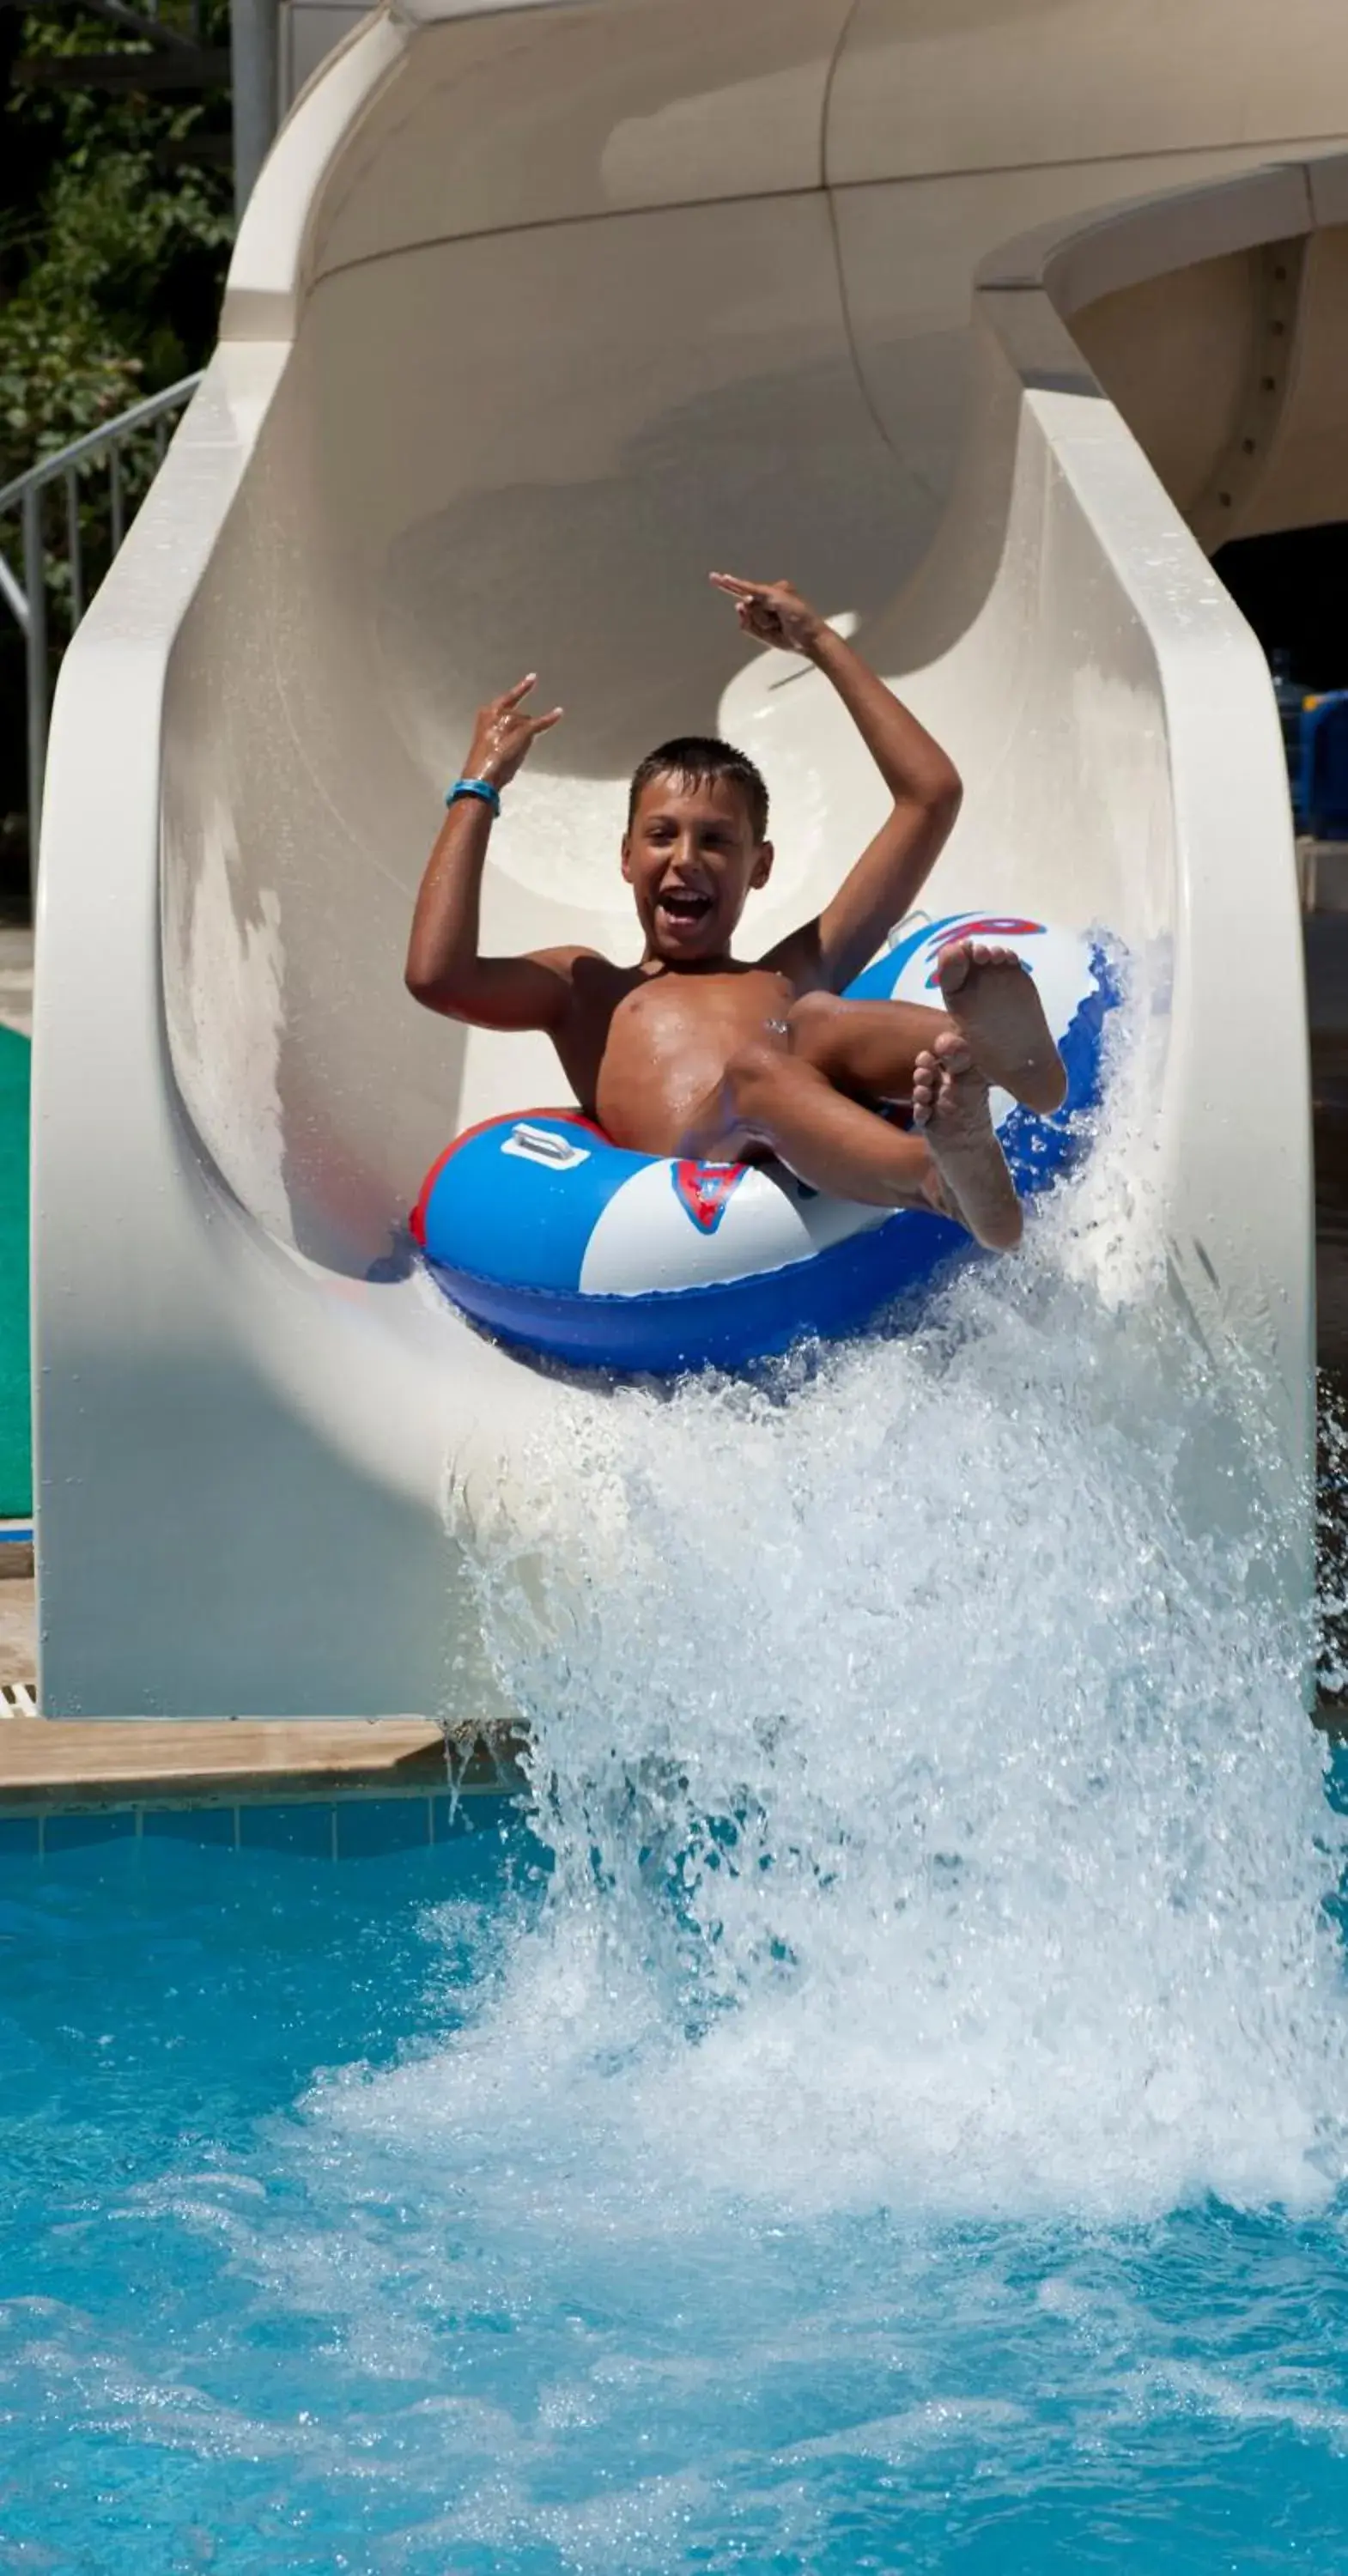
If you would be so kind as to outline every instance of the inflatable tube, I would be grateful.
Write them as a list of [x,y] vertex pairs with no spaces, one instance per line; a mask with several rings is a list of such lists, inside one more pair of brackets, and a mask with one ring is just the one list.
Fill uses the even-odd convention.
[[[933,1214],[860,1206],[813,1192],[782,1167],[693,1163],[624,1151],[575,1108],[498,1115],[458,1137],[432,1167],[411,1222],[432,1276],[459,1307],[501,1339],[574,1364],[664,1375],[712,1364],[733,1368],[782,1350],[804,1335],[835,1337],[856,1330],[892,1299],[919,1288],[953,1253],[977,1250],[962,1228]],[[1044,1120],[994,1092],[993,1119],[1022,1195],[1043,1190],[1076,1160],[1085,1144],[1081,1114],[1099,1098],[1103,1027],[1118,991],[1104,950],[1088,937],[1019,918],[964,913],[910,929],[847,989],[850,996],[940,1003],[936,964],[943,946],[969,935],[1014,948],[1033,973],[1070,1077],[1064,1109]]]

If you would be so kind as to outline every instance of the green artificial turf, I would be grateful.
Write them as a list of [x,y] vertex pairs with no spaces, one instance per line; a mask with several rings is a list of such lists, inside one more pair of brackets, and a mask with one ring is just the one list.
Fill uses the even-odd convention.
[[28,1163],[30,1044],[25,1038],[0,1025],[0,1517],[28,1516],[32,1505],[30,1383],[29,1378]]

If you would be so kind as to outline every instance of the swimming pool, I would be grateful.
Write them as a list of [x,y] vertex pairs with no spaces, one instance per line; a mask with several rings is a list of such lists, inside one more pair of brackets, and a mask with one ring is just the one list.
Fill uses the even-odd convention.
[[764,1385],[629,1394],[541,1469],[569,1543],[522,1584],[508,1560],[484,1571],[483,1620],[534,1738],[535,1817],[474,1800],[435,1843],[335,1860],[287,1825],[236,1850],[212,1821],[85,1845],[74,1822],[0,1861],[6,2198],[0,2310],[0,2564],[113,2576],[206,2568],[431,2576],[915,2570],[1334,2570],[1348,2565],[1348,2020],[1333,1894],[1345,1861],[1319,1743],[1299,1712],[1293,1647],[1259,1606],[1264,1528],[1203,1371],[1027,1263],[1008,1280],[970,1276],[924,1330]]
[[6,2205],[0,2315],[0,2532],[6,2564],[54,2570],[399,2570],[399,2576],[554,2570],[1164,2569],[1339,2568],[1348,2556],[1348,2255],[1340,2200],[1307,2214],[1235,2209],[1207,2195],[1149,2217],[924,2218],[887,2203],[810,2211],[670,2194],[659,2210],[639,2169],[627,2188],[610,2140],[534,2122],[524,2098],[436,2109],[444,2053],[491,1997],[503,1930],[520,1940],[541,1902],[540,1853],[522,1826],[484,1816],[450,1845],[346,1865],[167,1841],[76,1849],[4,1869]]

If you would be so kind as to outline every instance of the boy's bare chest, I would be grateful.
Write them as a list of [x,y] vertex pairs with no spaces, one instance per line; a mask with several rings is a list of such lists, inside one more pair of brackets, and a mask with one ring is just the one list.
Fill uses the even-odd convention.
[[760,1033],[768,1021],[783,1018],[794,996],[784,977],[767,968],[748,968],[743,971],[713,975],[672,974],[642,979],[621,995],[611,1013],[606,1036],[605,1057],[617,1052],[657,1062],[699,1054],[717,1055],[719,1071],[724,1047],[731,1048]]
[[685,1114],[717,1084],[733,1051],[783,1021],[794,996],[786,978],[765,967],[720,974],[666,974],[623,982],[607,1011],[597,1015],[585,1052],[593,1055],[592,1099],[607,1132],[648,1152],[674,1150]]

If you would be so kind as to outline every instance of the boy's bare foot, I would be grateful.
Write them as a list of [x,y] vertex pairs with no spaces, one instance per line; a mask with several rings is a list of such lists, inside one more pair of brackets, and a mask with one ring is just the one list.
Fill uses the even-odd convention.
[[945,1213],[955,1215],[986,1248],[1010,1250],[1020,1243],[1023,1219],[1014,1184],[991,1122],[988,1103],[989,1083],[974,1065],[968,1048],[959,1038],[946,1033],[937,1039],[935,1051],[919,1053],[914,1067],[912,1114],[914,1128],[926,1137],[940,1186],[933,1199]]
[[1044,1115],[1058,1110],[1066,1094],[1067,1077],[1031,974],[1011,950],[959,940],[942,951],[937,968],[944,1005],[987,1083],[1005,1088],[1017,1101]]

